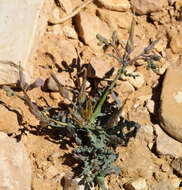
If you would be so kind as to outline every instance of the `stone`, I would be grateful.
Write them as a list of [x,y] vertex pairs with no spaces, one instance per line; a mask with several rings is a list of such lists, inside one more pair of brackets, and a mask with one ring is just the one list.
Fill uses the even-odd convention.
[[[27,77],[26,79],[28,83],[29,81],[28,74],[30,77],[33,73],[33,66],[28,64],[34,52],[37,47],[37,45],[46,29],[47,21],[47,13],[43,7],[50,3],[50,8],[52,4],[48,1],[42,0],[34,0],[30,1],[22,0],[16,0],[12,2],[11,0],[2,0],[0,3],[0,11],[1,13],[0,18],[1,22],[0,29],[1,27],[0,34],[0,39],[1,43],[0,52],[0,84],[12,84],[16,83],[19,78],[18,71],[18,66],[21,62],[21,66],[23,67]],[[45,9],[49,11],[49,8]]]
[[182,175],[182,157],[180,157],[175,159],[171,162],[171,166],[181,177]]
[[126,190],[146,190],[147,186],[146,181],[144,178],[138,178],[138,179],[127,182],[124,186]]
[[11,111],[10,112],[11,108],[6,108],[5,106],[1,105],[0,106],[0,111],[1,115],[0,120],[0,130],[1,132],[5,132],[7,134],[11,134],[16,133],[19,129],[20,127],[18,123],[18,117],[15,112]]
[[135,91],[134,87],[127,81],[117,81],[117,83],[115,89],[116,89],[118,93],[122,95],[123,94],[130,94]]
[[27,154],[24,146],[21,142],[17,144],[16,140],[9,137],[4,133],[0,131],[0,145],[1,143],[0,150],[0,189],[5,190],[30,190],[31,188],[31,164]]
[[128,0],[98,0],[102,6],[106,8],[107,9],[115,11],[128,11],[130,8],[130,4]]
[[161,96],[160,115],[160,122],[162,127],[170,136],[179,141],[182,142],[182,93],[182,71],[179,67],[179,69],[175,68],[174,69],[170,68],[166,73],[163,83]]
[[181,35],[182,37],[182,32],[180,32],[178,33],[171,38],[170,45],[171,49],[173,53],[182,53],[182,40]]
[[165,181],[161,181],[161,182],[153,184],[150,186],[150,190],[175,190],[175,189],[169,182]]
[[145,82],[143,74],[137,71],[133,72],[132,74],[136,76],[135,78],[133,77],[128,77],[128,80],[130,83],[131,84],[137,89],[141,87],[142,87],[142,86],[144,83]]
[[171,183],[173,187],[177,189],[178,188],[179,188],[182,181],[180,178],[174,177],[171,179],[170,180],[170,185]]
[[62,8],[63,8],[66,13],[67,14],[71,14],[73,9],[72,4],[73,3],[69,0],[58,0],[59,4],[61,7]]
[[74,179],[70,176],[66,176],[66,174],[63,179],[64,179],[64,181],[63,190],[84,190],[85,188],[85,186],[83,185],[79,185],[79,181],[82,180],[78,178]]
[[[134,73],[136,69],[134,65],[131,65],[127,66],[125,70],[126,70],[127,76],[129,74],[133,74]],[[121,76],[122,81],[123,80],[128,80],[129,78],[129,77],[124,75],[123,73]]]
[[[71,80],[68,72],[64,72],[64,71],[60,73],[56,73],[55,75],[59,82],[64,86],[68,85],[68,84],[72,83],[72,80]],[[52,77],[49,77],[47,80],[46,84],[48,89],[49,90],[54,92],[58,92],[59,90],[59,89],[56,82],[55,81]]]
[[110,30],[110,29],[106,23],[101,21],[97,16],[88,12],[83,12],[83,11],[79,14],[77,15],[75,20],[78,28],[78,31],[79,35],[87,45],[89,45],[92,50],[96,53],[98,54],[102,50],[102,46],[98,46],[98,42],[99,42],[96,37],[97,34],[99,34],[110,40],[112,33]]
[[131,3],[132,5],[135,10],[136,14],[141,15],[143,15],[154,12],[161,10],[164,7],[168,5],[168,0],[160,0],[156,1],[152,0],[131,0]]
[[144,125],[143,127],[142,125],[137,134],[137,137],[135,138],[141,139],[139,140],[147,142],[147,144],[149,144],[153,142],[154,136],[153,131],[154,131],[152,126],[150,125]]
[[146,105],[147,109],[149,112],[149,113],[154,114],[155,108],[155,102],[152,100],[150,99],[146,101]]
[[67,25],[63,27],[63,34],[67,37],[73,39],[77,39],[78,37],[76,32],[74,28],[70,26]]
[[156,143],[156,151],[157,151],[159,155],[170,155],[177,158],[181,156],[182,154],[182,144],[174,139],[170,137],[161,129],[159,125],[154,125],[155,131],[157,136]]

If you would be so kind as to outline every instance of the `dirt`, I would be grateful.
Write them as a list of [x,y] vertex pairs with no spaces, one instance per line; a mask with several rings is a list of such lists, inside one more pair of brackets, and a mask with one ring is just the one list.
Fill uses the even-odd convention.
[[[70,144],[66,139],[61,140],[55,131],[50,131],[46,134],[40,134],[38,127],[38,122],[36,118],[32,116],[24,102],[16,98],[11,98],[6,96],[4,91],[0,89],[1,101],[5,103],[15,110],[17,115],[17,121],[15,121],[13,116],[9,122],[13,123],[18,122],[20,128],[11,131],[9,135],[16,138],[24,143],[26,147],[32,163],[32,190],[59,190],[64,189],[60,180],[65,173],[67,175],[72,172],[71,163],[65,163],[65,155],[71,152],[74,148],[74,144]],[[119,176],[112,175],[107,177],[107,184],[110,189],[124,189],[123,185],[131,179],[142,177],[146,179],[148,186],[156,183],[160,181],[169,181],[173,178],[179,178],[173,171],[169,164],[172,158],[166,156],[158,156],[155,150],[155,133],[148,135],[142,132],[137,138],[130,141],[128,147],[120,147],[116,149],[119,155],[116,165],[122,168]],[[61,52],[65,50],[58,49],[58,43],[62,40],[66,40],[74,46],[81,54],[82,63],[89,63],[96,53],[85,44],[82,38],[72,39],[65,37],[62,31],[62,27],[66,25],[73,27],[77,32],[77,28],[73,18],[73,26],[71,20],[57,26],[48,26],[43,38],[39,44],[36,52],[30,64],[34,65],[34,79],[39,77],[45,81],[52,72],[58,72],[64,68],[61,62]],[[135,39],[136,52],[140,52],[141,48],[157,37],[162,35],[162,41],[159,45],[161,55],[164,55],[165,62],[170,64],[178,59],[179,54],[173,54],[169,46],[168,32],[172,30],[175,31],[182,30],[182,23],[176,19],[176,14],[173,7],[168,7],[168,10],[173,10],[172,15],[164,9],[159,12],[153,13],[151,17],[147,16],[136,16],[137,26],[136,24]],[[127,99],[123,113],[127,118],[138,122],[144,127],[148,125],[158,124],[159,122],[157,111],[152,115],[145,109],[146,100],[152,98],[158,107],[161,85],[161,79],[164,77],[145,69],[144,65],[136,66],[137,70],[144,75],[145,81],[142,87],[129,94],[122,95],[122,88],[121,92],[116,90],[119,95],[121,102]],[[36,88],[29,92],[30,97],[40,106],[46,106],[46,104],[55,108],[62,99],[57,92],[46,92]],[[90,3],[86,9],[93,14],[98,14],[103,21],[105,15],[113,13],[103,8],[98,7]],[[123,24],[127,26],[124,29],[116,24],[113,19],[113,26],[117,26],[119,36],[126,40],[129,32],[128,23]],[[133,15],[129,10],[126,15],[122,13],[122,20],[126,22],[128,19],[128,15]],[[1,119],[1,125],[5,127],[7,123],[6,119]],[[67,59],[69,65],[74,57],[72,56]],[[78,2],[73,0],[73,7],[77,6]],[[115,67],[115,63],[112,61],[111,66]],[[100,56],[108,56],[101,53]],[[119,15],[119,12],[114,12],[115,14]],[[164,45],[167,44],[167,51]],[[98,70],[96,75],[100,75]],[[109,72],[110,67],[106,68]],[[162,169],[162,166],[168,169]],[[102,66],[107,67],[107,64]],[[54,4],[53,10],[56,6]],[[156,86],[155,89],[151,87]]]

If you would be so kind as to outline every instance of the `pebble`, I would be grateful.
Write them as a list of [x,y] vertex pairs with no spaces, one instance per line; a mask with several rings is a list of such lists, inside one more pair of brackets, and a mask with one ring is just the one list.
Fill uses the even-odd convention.
[[146,180],[143,178],[138,178],[138,179],[131,181],[125,184],[124,186],[126,190],[146,190],[147,186]]

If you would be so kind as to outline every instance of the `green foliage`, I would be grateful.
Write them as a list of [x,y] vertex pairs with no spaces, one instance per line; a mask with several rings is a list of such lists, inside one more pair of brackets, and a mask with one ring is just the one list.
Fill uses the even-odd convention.
[[[159,60],[159,57],[150,53],[155,45],[159,40],[158,39],[145,48],[139,55],[132,59],[129,58],[134,48],[134,44],[133,40],[134,36],[135,20],[133,19],[131,26],[130,34],[127,42],[124,55],[122,57],[118,49],[119,41],[115,30],[110,41],[99,34],[96,36],[99,41],[99,45],[102,45],[105,51],[110,47],[116,52],[108,55],[119,61],[121,65],[113,81],[104,89],[98,89],[98,93],[94,95],[90,92],[86,91],[87,69],[83,69],[83,76],[82,84],[80,85],[78,90],[73,92],[74,97],[71,101],[68,96],[68,90],[59,82],[53,73],[52,77],[56,82],[59,89],[60,95],[69,100],[70,103],[65,110],[62,106],[57,108],[58,112],[51,113],[52,107],[42,111],[39,110],[35,103],[33,103],[28,95],[28,90],[40,85],[41,81],[35,82],[32,85],[28,86],[25,82],[22,70],[19,68],[20,81],[19,83],[20,87],[24,93],[24,96],[20,97],[13,90],[6,86],[4,86],[4,90],[6,91],[8,96],[16,96],[24,100],[30,111],[34,116],[40,120],[40,127],[45,128],[50,127],[59,129],[60,133],[65,132],[66,136],[75,141],[78,146],[72,153],[73,156],[80,164],[82,171],[80,175],[82,177],[82,181],[89,187],[94,183],[98,184],[102,190],[106,190],[105,181],[105,177],[113,173],[119,175],[119,168],[113,165],[118,156],[115,152],[115,148],[119,145],[126,146],[131,137],[135,137],[140,125],[133,121],[129,121],[122,117],[121,116],[122,107],[116,95],[113,90],[113,88],[122,74],[135,78],[138,76],[126,73],[126,67],[134,63],[138,59],[144,59],[147,63],[147,68],[152,69],[157,73],[157,67],[153,62]],[[116,102],[113,104],[109,104],[107,100],[110,93]],[[78,83],[80,84],[79,78],[77,78]],[[100,98],[97,94],[101,94]]]

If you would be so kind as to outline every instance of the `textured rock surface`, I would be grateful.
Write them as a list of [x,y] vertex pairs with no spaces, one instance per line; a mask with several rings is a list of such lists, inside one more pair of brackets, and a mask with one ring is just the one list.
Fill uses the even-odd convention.
[[110,10],[121,11],[126,11],[130,9],[130,4],[128,0],[99,0],[100,3],[106,8]]
[[170,44],[171,50],[172,48],[173,53],[182,53],[182,40],[181,35],[182,37],[182,32],[180,32],[178,33],[172,37]]
[[5,133],[0,132],[0,183],[0,189],[5,190],[30,190],[31,180],[31,165],[24,146],[22,143],[18,143],[13,139],[9,138]]
[[110,39],[111,35],[111,32],[107,24],[103,22],[96,16],[90,13],[86,12],[80,12],[80,14],[76,16],[76,23],[78,27],[79,35],[84,41],[87,44],[97,53],[97,51],[102,49],[102,47],[98,46],[98,40],[96,39],[96,35],[99,34],[104,36],[105,38]]
[[140,15],[144,15],[149,13],[158,11],[162,9],[163,7],[168,5],[168,1],[166,0],[160,0],[156,1],[152,0],[131,0],[131,3],[135,9],[136,13]]
[[139,178],[137,179],[129,182],[125,185],[125,189],[128,190],[146,190],[147,186],[146,181],[144,178]]
[[154,125],[157,136],[156,145],[156,149],[158,153],[159,154],[166,155],[170,155],[176,157],[180,157],[182,154],[182,144],[174,139],[170,137],[161,129],[159,125]]
[[172,161],[171,165],[174,170],[181,176],[182,176],[182,157],[178,158]]
[[32,73],[32,69],[30,65],[28,65],[28,60],[32,51],[34,50],[35,40],[38,41],[46,27],[46,17],[40,15],[43,14],[41,10],[44,4],[45,0],[33,0],[29,1],[23,0],[14,0],[13,2],[10,0],[2,0],[0,3],[0,13],[1,11],[0,20],[1,20],[0,25],[0,39],[1,43],[0,48],[0,84],[9,83],[16,83],[18,75],[17,74],[17,69],[11,65],[5,63],[2,61],[9,61],[13,62],[18,65],[20,63],[31,76]]
[[168,69],[164,79],[163,84],[161,96],[161,106],[160,108],[161,122],[163,129],[168,133],[174,138],[181,142],[182,142],[182,93],[182,69],[178,68],[180,69]]

